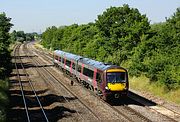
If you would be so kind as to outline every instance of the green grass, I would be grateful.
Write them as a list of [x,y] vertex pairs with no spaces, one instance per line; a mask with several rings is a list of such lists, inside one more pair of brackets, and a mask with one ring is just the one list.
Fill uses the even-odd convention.
[[164,86],[157,83],[152,82],[151,84],[149,80],[149,79],[144,76],[139,76],[141,77],[131,77],[129,78],[130,84],[130,88],[138,91],[143,91],[151,93],[154,95],[166,100],[169,101],[173,102],[180,105],[180,89],[175,90],[171,91],[167,91],[165,87]]
[[7,90],[9,89],[9,84],[8,80],[0,80],[0,122],[5,122],[6,120],[6,112],[9,101],[7,94]]

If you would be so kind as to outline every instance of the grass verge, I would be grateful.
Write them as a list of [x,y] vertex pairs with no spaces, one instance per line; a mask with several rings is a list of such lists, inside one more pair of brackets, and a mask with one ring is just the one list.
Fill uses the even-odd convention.
[[139,76],[141,77],[131,77],[129,78],[130,84],[130,88],[135,90],[140,91],[152,93],[152,94],[161,98],[168,101],[173,102],[180,105],[180,89],[175,90],[171,91],[167,91],[164,86],[161,85],[157,83],[150,83],[149,79],[144,76]]

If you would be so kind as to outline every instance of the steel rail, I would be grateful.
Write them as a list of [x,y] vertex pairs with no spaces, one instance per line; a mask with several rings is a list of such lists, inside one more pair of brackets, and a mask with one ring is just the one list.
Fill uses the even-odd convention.
[[[14,50],[14,54],[15,62],[14,62],[17,74],[18,80],[20,86],[21,94],[23,98],[23,101],[24,105],[27,118],[27,121],[30,122],[30,118],[27,105],[26,102],[25,93],[24,95],[23,86],[21,80],[19,71],[17,65],[17,57],[19,57],[19,52],[20,45],[16,45]],[[18,55],[18,56],[16,56],[16,52]]]
[[[28,74],[25,68],[24,68],[22,60],[20,59],[21,66],[23,70],[23,72],[24,72],[27,79],[34,94],[38,103],[40,108],[42,112],[46,122],[50,122],[49,121],[43,107],[39,99],[37,94],[36,93],[35,89],[32,83],[32,82],[28,76]],[[19,56],[19,58],[20,58],[20,57]]]

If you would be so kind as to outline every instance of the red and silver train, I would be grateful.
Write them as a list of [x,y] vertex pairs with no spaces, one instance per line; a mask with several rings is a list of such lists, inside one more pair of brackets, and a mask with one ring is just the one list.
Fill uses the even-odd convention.
[[121,67],[114,65],[112,65],[97,61],[77,55],[69,53],[59,50],[55,50],[53,56],[53,61],[54,65],[61,69],[69,75],[73,79],[77,79],[77,81],[81,83],[86,87],[94,91],[105,100],[107,100],[111,98],[120,98],[120,96],[126,96],[128,92],[129,86],[128,78],[128,74],[127,70]]

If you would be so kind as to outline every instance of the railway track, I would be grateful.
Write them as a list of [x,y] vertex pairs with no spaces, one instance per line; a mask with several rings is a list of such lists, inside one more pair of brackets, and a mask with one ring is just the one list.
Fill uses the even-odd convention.
[[[150,122],[152,121],[138,112],[131,108],[126,105],[120,106],[113,106],[102,100],[103,99],[98,98],[99,100],[110,107],[115,111],[126,118],[127,120],[132,122],[139,121],[143,121]],[[47,61],[52,57],[48,56],[47,55],[47,54],[42,53],[44,52],[40,52],[34,51],[38,54],[39,54],[43,55],[44,59],[45,57]],[[92,96],[98,97],[91,91],[90,91]]]
[[23,85],[21,81],[21,78],[18,65],[17,66],[17,61],[20,65],[21,69],[22,69],[24,74],[25,74],[26,79],[28,82],[30,87],[33,92],[38,104],[39,104],[39,108],[41,109],[41,121],[44,121],[49,122],[49,121],[42,105],[36,93],[36,91],[30,79],[29,78],[25,68],[24,69],[23,63],[22,61],[19,53],[20,49],[20,45],[16,45],[15,49],[14,50],[14,54],[13,54],[15,58],[15,67],[16,69],[17,77],[19,84],[22,97],[24,105],[26,115],[27,119],[28,122],[31,122],[33,119],[33,114],[29,112],[29,109],[27,101],[26,94],[24,93],[24,89]]
[[[32,52],[29,50],[28,51],[27,44],[24,44],[23,49],[24,49],[24,53],[25,51],[29,57],[33,63],[37,67],[36,69],[38,73],[44,80],[45,81],[53,81],[54,83],[50,82],[47,83],[53,87],[53,88],[57,87],[57,85],[56,83],[55,85],[56,81],[59,85],[58,86],[62,88],[60,89],[64,89],[60,91],[62,91],[67,92],[63,94],[70,94],[71,96],[75,96],[73,97],[78,99],[76,100],[81,103],[85,108],[88,111],[94,116],[96,122],[97,121],[101,121],[101,120],[98,115],[94,112],[92,110],[83,100],[77,98],[79,97],[74,93],[67,87],[58,79],[47,69],[45,68],[47,67],[42,66],[41,69],[38,69],[38,66],[43,64],[41,63],[43,62],[41,62],[35,58],[33,60],[33,58],[29,56],[29,54],[31,55],[34,53]],[[85,121],[88,119],[84,117],[83,114],[79,113],[81,112],[76,111],[76,113],[79,117],[79,119],[80,117],[82,122],[82,120]],[[77,104],[76,102],[72,104],[68,99],[65,99],[67,98],[63,96],[63,97],[67,103],[75,108],[76,104]],[[70,121],[74,121],[73,119]],[[92,116],[91,119],[93,120]],[[48,79],[47,77],[48,75]]]

